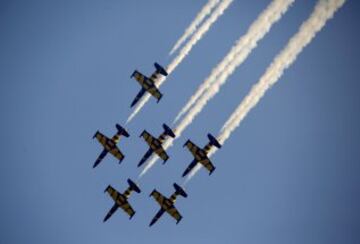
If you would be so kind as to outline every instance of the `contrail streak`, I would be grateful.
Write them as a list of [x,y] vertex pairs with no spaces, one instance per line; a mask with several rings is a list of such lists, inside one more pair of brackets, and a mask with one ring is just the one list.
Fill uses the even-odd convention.
[[175,59],[169,65],[167,70],[170,73],[174,70],[189,53],[194,45],[199,41],[202,37],[210,28],[215,21],[220,17],[233,1],[234,0],[223,0],[216,8],[211,15],[201,26],[198,30],[191,38],[181,50]]
[[[270,29],[273,23],[279,20],[293,2],[295,0],[274,0],[259,16],[250,27],[248,32],[238,41],[236,46],[233,47],[229,53],[218,66],[228,64],[228,66],[218,79],[217,83],[215,84],[209,89],[205,93],[190,110],[174,130],[174,131],[178,139],[186,128],[193,121],[197,114],[199,114],[209,99],[215,95],[219,90],[221,85],[225,82],[227,78],[235,69],[239,64],[243,62],[250,53],[256,46],[258,41],[265,36],[265,35]],[[154,156],[144,168],[140,175],[145,174],[156,162],[158,158]],[[173,139],[165,142],[164,148],[166,149],[173,144]],[[214,70],[221,70],[218,67]],[[233,60],[233,62],[229,61]]]
[[[189,100],[187,103],[176,117],[174,123],[178,121],[197,101],[205,92],[218,78],[221,73],[227,68],[226,72],[227,75],[222,76],[222,80],[217,81],[220,85],[224,83],[229,75],[231,75],[237,66],[241,65],[256,46],[258,41],[262,39],[269,31],[273,24],[278,21],[295,0],[273,0],[268,6],[251,25],[245,35],[241,37],[219,64],[215,67],[207,78],[203,82],[193,96]],[[227,66],[234,60],[238,60],[232,64],[232,68]]]
[[[226,141],[234,130],[239,126],[241,122],[252,108],[256,106],[267,90],[279,80],[283,73],[296,59],[303,49],[303,48],[307,46],[316,35],[325,25],[328,20],[332,18],[334,14],[345,2],[345,0],[319,0],[314,9],[311,15],[301,26],[299,30],[289,41],[283,50],[278,54],[260,79],[257,84],[254,85],[250,91],[224,125],[221,130],[218,140],[222,144]],[[186,182],[190,180],[196,173],[200,167],[196,167],[189,175],[185,181]],[[215,149],[210,151],[209,157],[217,150]]]
[[[202,37],[210,28],[215,21],[219,18],[234,0],[223,0],[217,7],[213,12],[209,18],[204,22],[198,30],[185,45],[180,51],[179,53],[172,61],[167,67],[166,69],[169,74],[173,72],[174,70],[190,52],[192,48]],[[130,122],[141,109],[150,98],[150,94],[146,93],[140,101],[134,110],[132,114],[128,118],[126,123]],[[156,82],[157,87],[160,87],[165,80],[164,78]]]
[[184,33],[179,39],[171,50],[169,54],[170,55],[171,55],[184,43],[186,39],[192,35],[197,29],[200,24],[204,19],[206,16],[210,14],[214,7],[218,4],[220,0],[209,0],[207,4],[202,8],[193,21],[185,31]]

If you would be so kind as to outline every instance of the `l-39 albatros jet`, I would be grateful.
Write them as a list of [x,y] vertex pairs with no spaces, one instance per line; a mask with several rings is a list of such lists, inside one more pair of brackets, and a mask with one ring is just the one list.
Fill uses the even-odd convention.
[[98,131],[97,131],[93,137],[94,138],[96,138],[103,147],[104,148],[103,150],[98,157],[93,166],[94,169],[102,160],[107,154],[109,152],[115,157],[120,160],[119,161],[120,164],[122,160],[123,160],[125,156],[123,154],[116,145],[119,141],[121,136],[129,137],[129,135],[127,131],[122,127],[118,124],[116,124],[117,132],[114,136],[110,139]]
[[148,133],[145,129],[139,137],[143,137],[146,142],[149,146],[150,147],[141,160],[138,165],[139,168],[154,152],[162,159],[164,164],[169,158],[169,157],[166,152],[162,146],[163,143],[167,136],[169,136],[175,139],[175,135],[173,131],[165,124],[163,124],[163,126],[164,132],[157,138],[153,137],[150,133]]
[[194,159],[186,169],[183,174],[183,178],[185,176],[195,167],[197,163],[201,163],[209,172],[210,176],[215,169],[215,167],[210,160],[207,155],[212,147],[213,146],[218,147],[216,148],[221,148],[220,144],[215,137],[210,134],[209,134],[207,135],[209,140],[208,144],[203,147],[205,148],[200,148],[191,141],[189,140],[184,144],[184,148],[186,146],[192,154],[194,157]]
[[150,195],[151,196],[157,201],[161,208],[160,209],[154,217],[151,222],[149,226],[151,226],[162,216],[164,212],[166,212],[171,215],[175,220],[176,218],[177,224],[178,224],[182,218],[182,217],[174,205],[175,202],[178,195],[182,195],[185,199],[187,196],[186,192],[178,185],[175,182],[173,185],[175,189],[175,192],[168,198],[165,197],[155,189],[153,191]]
[[157,89],[156,83],[160,77],[160,75],[167,76],[168,74],[166,70],[161,66],[157,63],[154,63],[155,69],[156,69],[154,73],[152,74],[150,78],[147,77],[138,71],[136,69],[133,73],[130,78],[134,77],[139,83],[142,87],[140,91],[137,95],[131,105],[132,108],[141,98],[145,93],[146,91],[150,93],[151,95],[157,99],[157,102],[159,102],[162,96],[161,92]]
[[113,206],[109,211],[105,217],[103,221],[106,222],[119,207],[123,209],[130,217],[130,219],[134,216],[135,212],[131,206],[128,201],[128,199],[132,192],[133,191],[140,193],[141,191],[139,188],[132,180],[128,179],[127,181],[129,185],[129,187],[125,190],[126,191],[122,194],[118,192],[110,185],[105,189],[105,193],[106,191],[114,201],[115,202]]

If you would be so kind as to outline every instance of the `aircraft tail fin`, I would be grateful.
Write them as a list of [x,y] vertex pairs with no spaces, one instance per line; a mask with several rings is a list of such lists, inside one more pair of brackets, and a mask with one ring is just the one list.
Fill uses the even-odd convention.
[[221,145],[215,137],[209,133],[208,136],[208,138],[210,142],[210,144],[220,149],[221,147]]
[[175,134],[171,128],[164,123],[163,126],[165,134],[173,138],[175,138]]
[[142,192],[141,191],[140,188],[135,184],[137,183],[135,183],[130,179],[127,180],[127,181],[131,190],[133,190],[138,193]]
[[118,124],[116,124],[116,128],[117,128],[119,134],[125,136],[125,137],[129,137],[129,135],[127,131],[121,126]]
[[156,71],[164,76],[168,76],[168,73],[167,72],[162,66],[155,62],[154,65],[156,69]]
[[184,197],[185,199],[187,196],[187,194],[182,187],[181,188],[178,184],[174,183],[173,185],[175,189],[175,193],[178,195],[180,195]]

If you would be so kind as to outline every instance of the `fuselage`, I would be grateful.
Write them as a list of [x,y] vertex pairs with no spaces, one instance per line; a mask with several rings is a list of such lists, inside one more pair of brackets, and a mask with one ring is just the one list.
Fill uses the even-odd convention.
[[110,139],[107,139],[105,144],[104,147],[107,151],[109,151],[115,148],[117,143],[118,143],[120,139],[120,135],[116,134]]
[[147,90],[153,87],[154,85],[154,81],[149,78],[145,78],[143,85],[143,87]]
[[194,156],[197,161],[201,161],[207,157],[207,156],[206,152],[202,149],[199,149]]
[[166,211],[170,210],[173,206],[175,204],[177,195],[175,193],[171,195],[170,198],[165,198],[161,206],[161,208],[162,208]]
[[127,202],[129,197],[131,194],[132,190],[131,190],[128,188],[123,194],[119,193],[116,199],[116,203],[120,206]]
[[104,148],[108,151],[109,151],[115,147],[116,145],[116,144],[113,140],[109,139],[110,140],[107,140],[104,146]]
[[154,138],[154,139],[151,144],[150,146],[152,150],[153,148],[154,151],[159,148],[162,147],[162,144],[158,139]]

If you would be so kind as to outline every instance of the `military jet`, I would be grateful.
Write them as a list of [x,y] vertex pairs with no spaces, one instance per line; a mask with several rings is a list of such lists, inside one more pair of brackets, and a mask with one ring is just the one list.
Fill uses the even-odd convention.
[[163,126],[164,132],[157,138],[154,137],[149,133],[145,130],[141,133],[140,137],[143,137],[146,142],[149,146],[150,147],[141,160],[138,165],[139,168],[153,153],[154,152],[162,159],[164,164],[169,158],[169,157],[166,152],[162,146],[163,143],[167,136],[169,136],[175,139],[175,135],[173,131],[165,124],[163,124]]
[[152,74],[150,78],[147,77],[138,71],[136,69],[133,73],[130,78],[134,78],[138,81],[141,86],[142,87],[140,91],[136,96],[132,103],[131,102],[131,107],[133,107],[141,98],[145,93],[146,91],[150,93],[151,95],[157,99],[157,102],[159,102],[162,96],[161,92],[158,89],[155,84],[158,80],[160,77],[160,75],[164,76],[168,75],[167,71],[161,66],[157,63],[154,63],[155,69],[156,69],[154,73]]
[[186,169],[183,174],[183,178],[185,176],[195,167],[197,163],[201,163],[209,172],[210,176],[215,169],[215,167],[211,162],[207,155],[211,148],[214,146],[218,148],[222,148],[220,144],[215,137],[210,134],[206,135],[208,136],[209,141],[207,145],[205,145],[203,149],[194,144],[192,141],[188,140],[187,141],[184,145],[184,147],[186,146],[192,154],[194,157],[194,159]]
[[118,124],[116,124],[117,132],[114,136],[110,139],[98,131],[94,134],[93,138],[96,138],[103,147],[104,148],[95,162],[93,166],[94,169],[102,160],[107,154],[109,152],[115,157],[120,160],[119,161],[120,164],[123,159],[124,159],[124,155],[122,153],[117,147],[116,145],[119,141],[121,136],[129,137],[129,135],[127,131],[122,127]]
[[175,189],[175,192],[168,198],[165,197],[160,193],[154,189],[150,195],[151,196],[153,196],[156,201],[157,201],[161,208],[160,209],[151,221],[149,226],[151,226],[162,216],[164,212],[166,212],[173,217],[177,221],[176,223],[178,224],[182,218],[182,217],[174,205],[175,202],[178,195],[182,195],[185,199],[187,196],[186,192],[178,185],[175,182],[173,185]]
[[134,216],[135,212],[131,206],[128,201],[128,199],[132,192],[133,191],[140,193],[141,191],[139,188],[132,180],[128,179],[127,181],[129,185],[129,187],[125,190],[126,191],[122,194],[118,192],[110,185],[106,188],[104,192],[107,192],[114,201],[115,202],[113,206],[109,211],[105,217],[103,221],[104,222],[108,220],[112,215],[119,207],[123,209],[130,217],[129,219],[130,219]]

